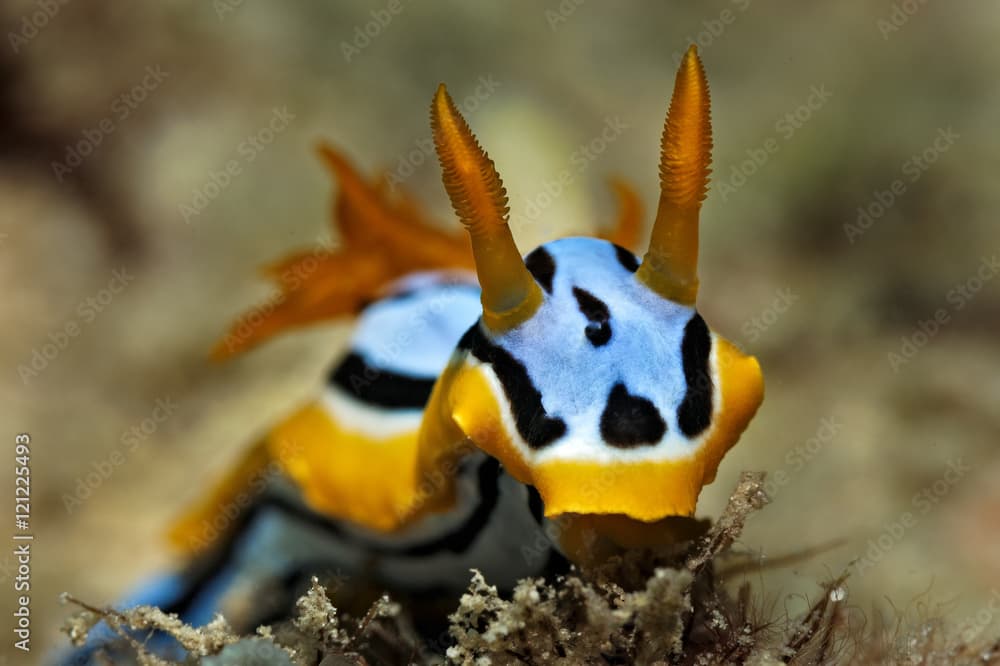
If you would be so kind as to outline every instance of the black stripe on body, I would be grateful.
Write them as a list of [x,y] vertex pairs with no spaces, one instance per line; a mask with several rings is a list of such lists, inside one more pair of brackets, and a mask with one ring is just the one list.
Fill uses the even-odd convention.
[[540,525],[542,524],[544,517],[544,503],[540,494],[534,486],[528,485],[530,486],[526,486],[529,496],[528,500],[531,513],[536,522]]
[[667,430],[667,426],[659,411],[651,401],[643,397],[630,394],[624,384],[619,382],[611,390],[600,420],[600,431],[605,444],[619,448],[631,448],[643,445],[653,445],[660,441]]
[[614,246],[617,258],[620,264],[628,271],[634,273],[638,270],[639,264],[638,258],[631,252],[625,248],[615,244]]
[[339,364],[330,375],[329,382],[340,388],[353,397],[368,404],[389,409],[423,408],[429,398],[435,382],[434,378],[419,378],[401,374],[371,365],[359,354],[351,351]]
[[547,292],[551,294],[553,289],[553,282],[556,266],[553,258],[549,252],[543,247],[538,247],[525,257],[525,265],[534,278]]
[[399,550],[391,551],[395,554],[412,557],[420,557],[443,551],[458,553],[465,552],[474,543],[480,532],[488,523],[499,502],[499,487],[501,471],[499,461],[493,458],[488,458],[479,466],[478,475],[479,501],[475,509],[466,521],[456,529],[449,533],[428,541]]
[[681,347],[683,368],[687,389],[677,413],[679,429],[689,438],[697,436],[710,425],[712,413],[713,383],[709,371],[711,340],[709,329],[700,315],[695,313],[686,326]]
[[186,573],[188,579],[184,592],[169,604],[162,607],[163,612],[176,614],[183,619],[194,605],[205,588],[231,564],[240,546],[240,538],[248,529],[258,514],[261,502],[259,498],[245,510],[239,513],[221,536],[217,545],[206,554],[193,561]]
[[185,591],[163,610],[183,617],[196,604],[201,593],[234,562],[244,539],[258,519],[269,511],[277,512],[285,517],[329,534],[333,538],[374,555],[390,558],[395,557],[419,558],[446,551],[460,554],[469,549],[476,540],[482,529],[489,524],[499,503],[501,468],[499,461],[486,457],[477,471],[479,497],[475,508],[464,521],[449,532],[415,544],[395,546],[381,542],[375,542],[345,530],[340,522],[315,512],[298,502],[272,491],[265,491],[232,521],[230,528],[208,554],[194,562],[188,573],[188,581]]
[[537,449],[546,446],[565,434],[567,427],[565,422],[557,417],[550,417],[543,406],[540,393],[534,385],[524,365],[506,350],[491,341],[485,336],[478,321],[466,333],[459,342],[458,348],[468,351],[480,361],[491,365],[504,390],[505,395],[511,407],[517,429],[523,440],[531,447]]
[[585,336],[595,348],[607,344],[611,337],[612,333],[610,322],[610,311],[605,303],[588,291],[578,287],[573,287],[573,294],[577,301],[580,310],[589,322],[585,330]]

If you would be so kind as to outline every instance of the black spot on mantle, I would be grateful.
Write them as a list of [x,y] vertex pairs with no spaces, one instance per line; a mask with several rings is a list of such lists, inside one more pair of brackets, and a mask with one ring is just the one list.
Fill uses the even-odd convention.
[[713,382],[709,373],[709,360],[711,349],[711,339],[708,327],[700,315],[695,313],[686,326],[681,347],[683,367],[687,388],[685,395],[678,409],[678,426],[686,437],[694,437],[702,432],[710,425],[712,413]]
[[550,253],[543,247],[538,247],[526,256],[525,260],[525,264],[528,270],[539,284],[551,295],[553,286],[553,280],[556,268],[554,260]]
[[666,431],[667,426],[659,411],[651,401],[643,397],[630,394],[624,384],[619,382],[612,388],[600,422],[600,430],[602,437],[607,444],[620,448],[631,448],[643,445],[653,445],[661,440]]
[[567,426],[562,419],[549,416],[541,402],[541,395],[531,380],[524,365],[506,350],[495,344],[486,337],[477,321],[465,334],[459,343],[458,348],[467,350],[481,362],[490,364],[498,378],[510,403],[516,426],[523,440],[531,447],[537,449],[546,446],[565,434]]
[[589,292],[578,287],[574,287],[573,292],[581,311],[590,322],[584,331],[586,336],[593,346],[597,347],[605,345],[610,340],[612,333],[610,322],[610,311],[605,303]]
[[633,273],[637,271],[639,266],[639,260],[634,254],[625,248],[618,245],[614,244],[616,255],[619,262],[626,270]]

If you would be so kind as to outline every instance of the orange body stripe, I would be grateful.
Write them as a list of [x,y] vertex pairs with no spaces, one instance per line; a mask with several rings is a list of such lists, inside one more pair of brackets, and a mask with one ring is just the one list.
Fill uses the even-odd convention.
[[312,508],[328,516],[339,518],[383,532],[389,532],[399,529],[428,510],[439,508],[440,501],[421,487],[411,473],[417,461],[417,430],[377,439],[335,421],[323,406],[314,404],[303,409],[274,429],[269,438],[271,455],[302,490],[304,498]]
[[247,451],[239,462],[207,495],[184,512],[168,529],[167,537],[170,543],[186,555],[193,555],[206,550],[230,525],[232,512],[240,510],[251,502],[254,491],[263,487],[271,460],[267,440],[261,440]]

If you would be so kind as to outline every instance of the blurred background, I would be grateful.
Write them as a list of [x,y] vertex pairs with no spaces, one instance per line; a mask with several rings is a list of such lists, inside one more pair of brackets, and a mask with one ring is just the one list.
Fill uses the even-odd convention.
[[[748,1],[603,4],[581,0],[497,3],[188,1],[138,3],[8,0],[0,7],[0,273],[8,291],[0,303],[0,426],[7,454],[0,490],[13,499],[14,436],[32,435],[33,648],[59,643],[63,590],[98,604],[111,602],[144,576],[172,565],[163,527],[262,431],[313,393],[350,329],[346,321],[289,334],[226,364],[210,364],[206,354],[238,315],[271,295],[257,268],[288,253],[327,242],[333,185],[314,154],[321,137],[344,149],[369,175],[384,169],[448,225],[454,225],[429,145],[428,104],[438,82],[445,81],[500,170],[511,196],[513,229],[523,252],[562,234],[591,234],[616,216],[608,176],[625,177],[639,189],[651,220],[657,193],[657,147],[677,60],[689,42],[698,42],[713,90],[714,182],[702,215],[700,309],[712,326],[760,358],[768,385],[763,409],[703,496],[700,514],[716,515],[742,469],[768,470],[773,503],[753,518],[741,547],[768,562],[819,548],[808,558],[748,575],[766,595],[794,611],[827,579],[855,562],[848,586],[854,604],[992,622],[1000,589],[1000,278],[1000,137],[995,126],[1000,113],[1000,4],[906,0],[812,4]],[[3,617],[13,609],[13,557],[0,554]]]

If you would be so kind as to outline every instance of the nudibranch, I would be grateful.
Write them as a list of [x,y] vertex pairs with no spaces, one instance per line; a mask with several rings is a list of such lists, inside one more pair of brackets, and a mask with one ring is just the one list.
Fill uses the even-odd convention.
[[[266,585],[284,590],[280,603],[289,608],[305,583],[319,571],[333,571],[401,593],[464,590],[471,567],[507,590],[521,577],[544,575],[595,556],[594,534],[617,548],[663,544],[684,516],[693,515],[701,488],[713,480],[722,457],[740,436],[764,397],[758,362],[712,331],[696,310],[699,215],[707,190],[712,145],[708,85],[694,46],[681,61],[663,132],[659,170],[661,192],[647,250],[641,260],[633,251],[640,226],[638,197],[622,183],[615,184],[622,205],[618,223],[598,238],[565,238],[546,243],[522,257],[509,228],[507,196],[497,170],[441,85],[432,101],[431,124],[445,189],[465,230],[449,231],[429,223],[411,198],[365,179],[333,147],[321,146],[320,155],[340,184],[333,217],[341,245],[292,255],[266,269],[282,290],[278,299],[244,317],[214,351],[215,358],[231,357],[291,328],[345,316],[358,316],[349,348],[335,360],[318,395],[270,429],[216,487],[173,525],[171,537],[191,558],[192,565],[172,582],[170,601],[152,599],[189,620],[206,619],[222,608],[232,622],[240,590]],[[550,544],[543,530],[554,520],[562,521],[558,543]],[[266,610],[256,602],[245,620],[252,628]]]
[[696,309],[699,214],[707,191],[712,145],[709,90],[701,61],[692,45],[680,64],[662,135],[659,169],[661,191],[647,251],[641,260],[622,244],[634,245],[639,213],[636,197],[624,184],[616,185],[623,207],[617,228],[599,238],[565,238],[546,243],[522,257],[509,228],[507,194],[494,166],[441,84],[431,105],[431,123],[445,188],[467,235],[443,231],[426,222],[413,202],[366,183],[334,149],[324,146],[319,152],[342,186],[334,214],[342,248],[297,254],[267,269],[283,289],[282,298],[258,315],[252,327],[240,322],[214,352],[219,359],[236,354],[287,328],[361,312],[350,351],[335,365],[323,395],[276,426],[219,488],[174,527],[173,540],[197,552],[199,529],[271,461],[295,482],[312,511],[383,533],[405,530],[427,515],[456,509],[455,467],[472,445],[498,460],[509,475],[539,493],[546,517],[579,516],[620,543],[655,541],[657,520],[693,514],[701,488],[713,480],[723,455],[737,441],[763,399],[763,380],[757,361],[711,330]]
[[496,169],[441,85],[432,104],[432,126],[445,186],[456,213],[470,235],[482,297],[482,318],[466,333],[433,390],[420,433],[421,474],[434,467],[436,458],[467,440],[501,461],[513,477],[538,489],[548,518],[569,514],[612,516],[648,523],[672,516],[692,516],[701,487],[713,480],[723,455],[737,441],[763,399],[763,380],[757,361],[711,330],[695,308],[698,285],[697,268],[699,212],[707,190],[712,143],[709,92],[702,65],[693,45],[680,65],[662,137],[659,171],[661,191],[649,246],[641,261],[631,251],[601,239],[568,238],[546,243],[522,259],[509,229],[506,193]]
[[[270,429],[208,494],[173,525],[169,536],[189,557],[187,568],[147,586],[132,601],[155,604],[197,625],[223,611],[232,625],[245,631],[289,613],[311,577],[336,575],[344,585],[335,598],[340,608],[364,608],[384,588],[417,609],[412,616],[429,635],[466,585],[472,567],[506,591],[524,577],[551,575],[624,548],[661,545],[688,531],[702,486],[712,481],[722,458],[743,432],[764,397],[759,363],[710,329],[696,310],[699,215],[707,190],[712,143],[709,92],[702,65],[692,45],[680,65],[662,136],[659,170],[661,192],[647,250],[641,260],[633,251],[640,223],[638,197],[623,183],[614,184],[622,206],[617,225],[597,238],[565,238],[546,243],[522,257],[509,228],[507,198],[500,175],[441,85],[431,104],[431,125],[446,192],[467,234],[430,225],[411,198],[364,179],[337,150],[323,145],[319,153],[340,184],[333,217],[341,246],[298,253],[266,268],[281,290],[279,298],[245,316],[213,351],[215,359],[232,357],[286,330],[339,317],[358,316],[350,346],[334,361],[320,394]],[[555,544],[549,540],[551,521],[560,521]],[[96,638],[78,656],[84,658],[101,644]]]
[[[269,430],[217,486],[173,525],[170,536],[190,557],[187,569],[146,588],[134,601],[155,604],[197,625],[222,610],[234,626],[252,629],[270,618],[287,616],[311,577],[332,573],[358,587],[356,601],[376,588],[434,603],[467,587],[469,568],[479,569],[492,583],[509,590],[520,578],[564,572],[568,558],[579,563],[600,560],[600,550],[662,545],[691,526],[700,490],[714,479],[721,459],[739,438],[763,399],[763,380],[757,361],[711,330],[696,309],[699,215],[707,190],[712,143],[709,92],[702,65],[692,45],[680,65],[662,136],[659,170],[660,196],[647,250],[641,260],[633,251],[640,220],[638,198],[625,184],[614,183],[622,206],[617,225],[597,238],[565,238],[546,243],[522,257],[509,228],[507,196],[498,172],[441,84],[431,104],[431,124],[445,189],[467,234],[430,225],[409,197],[365,180],[339,152],[324,144],[319,153],[340,184],[333,217],[341,246],[295,254],[265,269],[281,290],[279,298],[245,316],[213,351],[215,359],[229,358],[291,328],[345,316],[357,316],[352,342],[332,365],[320,394]],[[548,521],[559,520],[558,543],[549,542]],[[341,589],[336,604],[350,608]]]

